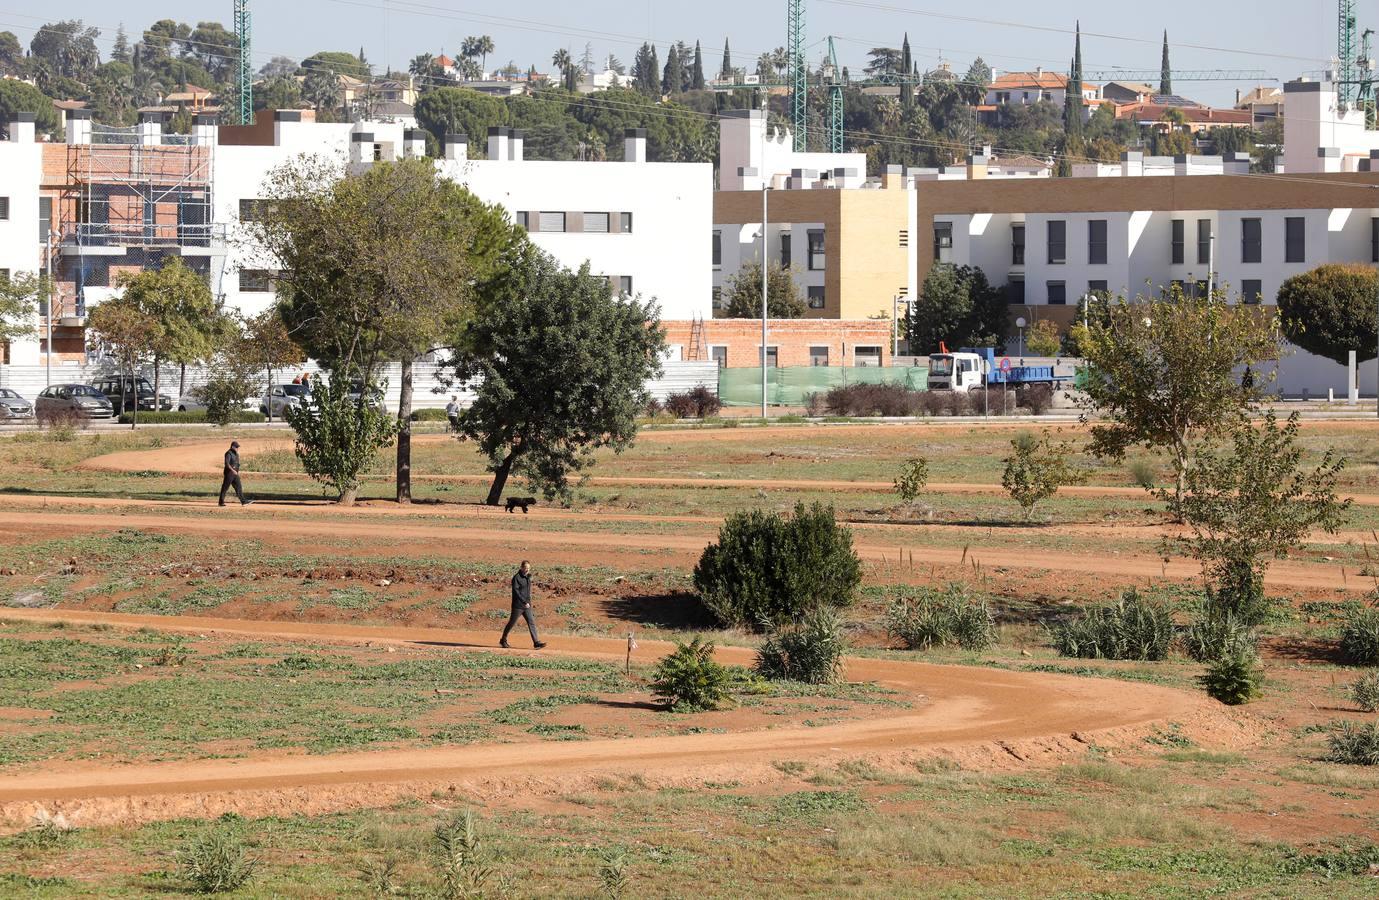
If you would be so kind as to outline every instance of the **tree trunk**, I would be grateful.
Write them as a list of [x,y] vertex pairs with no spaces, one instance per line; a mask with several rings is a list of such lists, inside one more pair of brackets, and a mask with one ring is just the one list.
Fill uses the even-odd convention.
[[[154,411],[158,412],[159,403],[160,379],[161,371],[160,358],[155,356],[153,361],[154,365],[153,394],[153,403]],[[138,403],[137,392],[136,386],[135,399],[136,408]]]
[[263,395],[266,400],[265,404],[267,411],[267,421],[270,425],[274,422],[273,411],[273,396],[271,391],[273,380],[273,370],[270,366],[267,370],[267,381]]
[[179,390],[178,402],[180,402],[185,395],[186,391],[186,363],[180,363]]
[[358,492],[358,485],[342,490],[338,500],[338,505],[348,507],[352,507],[355,503]]
[[513,466],[519,454],[519,450],[512,450],[495,471],[494,480],[485,504],[496,507],[500,501]]
[[398,409],[399,429],[397,444],[396,469],[396,501],[401,504],[410,503],[412,499],[411,486],[411,418],[413,398],[413,360],[411,356],[405,356],[401,362],[400,396]]
[[[137,370],[135,366],[131,363],[128,369],[128,383],[132,389],[131,392],[133,396],[131,426],[132,431],[137,428],[138,408],[137,387],[135,383],[136,376],[134,374]],[[125,396],[123,392],[124,385],[122,385],[122,405]]]

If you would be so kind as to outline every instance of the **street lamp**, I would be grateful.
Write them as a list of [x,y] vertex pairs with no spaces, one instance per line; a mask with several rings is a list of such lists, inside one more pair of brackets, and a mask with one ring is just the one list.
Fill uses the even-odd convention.
[[762,302],[761,312],[762,324],[761,357],[762,381],[761,415],[764,421],[768,414],[768,369],[767,365],[769,306],[768,225],[769,214],[768,201],[770,182],[766,165],[767,145],[766,133],[769,122],[769,92],[762,90],[762,126],[761,159],[760,174],[762,178],[762,223],[761,240]]
[[1019,331],[1019,351],[1017,355],[1023,359],[1024,353],[1023,332],[1027,324],[1025,317],[1018,317],[1016,320],[1016,324]]

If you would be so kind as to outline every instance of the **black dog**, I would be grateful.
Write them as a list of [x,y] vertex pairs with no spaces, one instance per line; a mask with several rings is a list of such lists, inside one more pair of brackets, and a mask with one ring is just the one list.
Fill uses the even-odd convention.
[[516,507],[520,507],[525,515],[529,513],[528,507],[537,503],[536,497],[526,497],[522,498],[514,497],[509,497],[506,501],[506,509],[508,513],[512,513]]

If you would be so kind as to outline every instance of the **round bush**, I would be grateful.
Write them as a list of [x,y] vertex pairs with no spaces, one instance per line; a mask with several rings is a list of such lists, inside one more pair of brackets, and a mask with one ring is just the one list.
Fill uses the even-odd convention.
[[778,513],[758,510],[731,514],[720,529],[718,542],[706,547],[694,572],[694,584],[706,607],[722,625],[760,629],[800,619],[803,614],[817,607],[843,607],[850,604],[861,578],[861,564],[852,546],[851,531],[837,523],[833,508],[817,503],[811,505],[799,504],[790,518]]
[[1263,675],[1254,652],[1246,647],[1236,647],[1212,662],[1205,674],[1198,678],[1211,697],[1227,705],[1241,705],[1249,702],[1260,694]]

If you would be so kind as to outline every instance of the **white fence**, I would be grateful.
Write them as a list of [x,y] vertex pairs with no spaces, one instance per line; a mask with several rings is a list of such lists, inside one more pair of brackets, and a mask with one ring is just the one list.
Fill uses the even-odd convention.
[[[10,388],[31,401],[47,384],[84,383],[117,370],[107,364],[64,364],[52,366],[51,376],[44,366],[0,365],[0,387]],[[702,385],[717,393],[718,368],[715,362],[666,362],[662,377],[648,382],[647,389],[658,399]],[[420,363],[414,367],[413,409],[445,408],[451,396],[457,396],[463,406],[474,397],[465,385],[446,385],[441,367],[434,363]],[[385,402],[389,410],[396,410],[400,399],[400,365],[392,364],[383,369],[380,380],[386,383]],[[181,367],[165,367],[161,369],[160,392],[174,399],[178,397],[181,380]],[[302,373],[318,374],[319,368],[314,362],[273,373],[276,381],[286,384]],[[210,372],[202,367],[187,367],[186,386],[189,391],[205,382]],[[141,373],[152,382],[152,367],[145,367]]]

